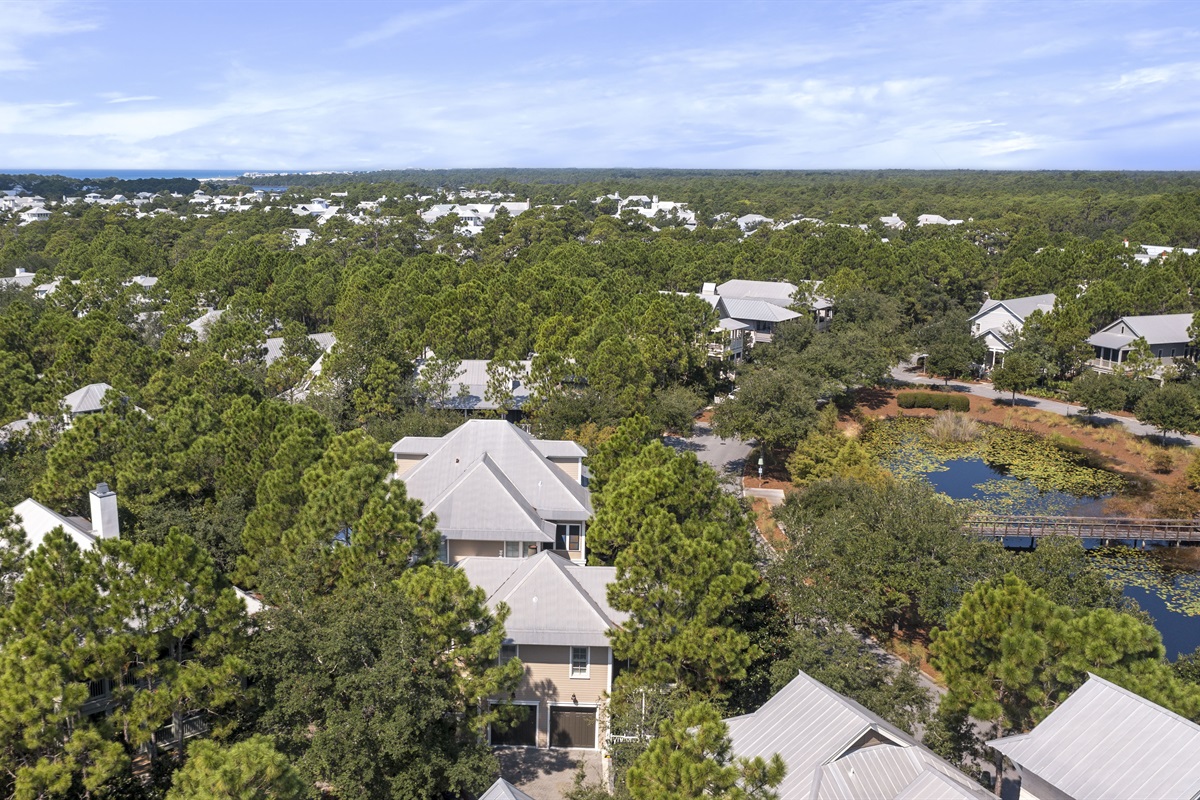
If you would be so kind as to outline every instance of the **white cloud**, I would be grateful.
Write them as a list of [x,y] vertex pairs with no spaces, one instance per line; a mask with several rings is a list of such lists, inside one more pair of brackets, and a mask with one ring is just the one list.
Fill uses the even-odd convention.
[[80,17],[74,8],[64,3],[48,0],[44,2],[4,2],[2,13],[3,19],[0,23],[0,72],[29,70],[37,66],[37,62],[26,54],[31,40],[59,36],[92,30],[97,27],[96,22]]
[[375,29],[358,34],[347,41],[346,46],[350,48],[357,48],[376,43],[418,28],[456,17],[469,11],[476,7],[476,3],[469,2],[438,7],[427,10],[401,13],[390,17]]
[[107,100],[107,104],[118,104],[136,102],[143,102],[152,101],[160,99],[157,95],[139,95],[137,96],[118,96]]

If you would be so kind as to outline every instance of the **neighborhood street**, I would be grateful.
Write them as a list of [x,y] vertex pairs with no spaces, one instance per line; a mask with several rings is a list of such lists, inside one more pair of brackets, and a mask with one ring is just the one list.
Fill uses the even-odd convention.
[[[1029,396],[1018,393],[1015,398],[1018,406],[1036,409],[1064,416],[1074,416],[1080,414],[1082,407],[1068,403]],[[1007,404],[1012,398],[1011,393],[997,391],[988,383],[967,383],[951,380],[948,386],[951,391],[962,392],[989,399],[998,399]],[[912,364],[899,364],[892,369],[891,374],[893,379],[900,383],[945,386],[945,381],[916,372]],[[1130,432],[1139,436],[1158,435],[1158,429],[1133,419],[1106,413],[1096,413],[1093,418],[1099,420],[1109,420],[1121,424]],[[1186,442],[1192,446],[1200,446],[1200,436],[1173,434],[1169,439]]]

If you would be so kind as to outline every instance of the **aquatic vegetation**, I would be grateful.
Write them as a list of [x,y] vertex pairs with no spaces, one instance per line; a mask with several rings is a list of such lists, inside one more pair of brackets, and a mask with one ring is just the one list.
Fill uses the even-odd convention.
[[1200,615],[1200,574],[1193,570],[1174,568],[1156,553],[1127,547],[1107,547],[1092,552],[1097,565],[1111,581],[1121,587],[1131,586],[1143,589],[1160,597],[1171,612],[1192,616]]
[[1074,498],[1099,498],[1124,491],[1127,484],[1122,476],[1099,467],[1092,456],[1075,442],[1064,436],[1041,437],[1034,433],[978,423],[977,436],[969,441],[929,435],[935,422],[923,418],[905,417],[874,423],[863,432],[862,443],[893,474],[901,478],[917,479],[948,469],[947,464],[959,460],[978,460],[1016,480],[993,480],[976,486],[979,496],[969,502],[979,510],[991,513],[1026,513],[1047,514],[1064,513],[1074,502]]
[[966,414],[955,412],[942,412],[935,417],[928,430],[928,435],[937,442],[971,442],[980,435],[980,425]]

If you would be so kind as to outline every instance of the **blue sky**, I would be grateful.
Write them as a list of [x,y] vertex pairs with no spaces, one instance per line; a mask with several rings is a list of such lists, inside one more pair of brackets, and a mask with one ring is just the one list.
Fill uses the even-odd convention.
[[1200,169],[1200,2],[1093,3],[1001,2],[695,2],[445,3],[325,2],[55,2],[51,0],[0,0],[0,168],[279,169],[523,166],[734,168],[960,168]]

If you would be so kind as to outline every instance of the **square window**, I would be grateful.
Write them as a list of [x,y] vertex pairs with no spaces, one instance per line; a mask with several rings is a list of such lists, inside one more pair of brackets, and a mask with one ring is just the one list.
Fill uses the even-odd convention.
[[589,647],[576,647],[572,646],[571,651],[570,678],[588,678],[590,670],[589,655]]
[[507,558],[517,558],[521,557],[521,546],[519,542],[506,541],[504,544],[504,556]]
[[562,550],[578,551],[580,548],[581,525],[577,524],[560,524],[556,526],[556,538],[555,549]]

